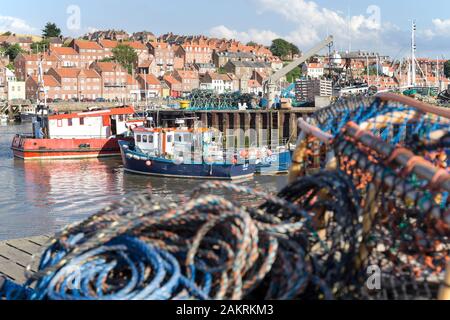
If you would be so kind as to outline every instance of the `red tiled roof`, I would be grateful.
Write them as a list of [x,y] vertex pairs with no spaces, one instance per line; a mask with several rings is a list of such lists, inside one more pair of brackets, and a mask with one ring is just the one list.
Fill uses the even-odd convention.
[[112,49],[117,47],[119,44],[119,42],[118,41],[108,40],[100,40],[99,43],[103,48],[108,48]]
[[145,81],[146,79],[147,84],[152,85],[160,85],[160,81],[152,74],[140,74],[139,77],[140,77]]
[[81,49],[87,49],[102,50],[102,47],[97,43],[92,41],[80,40],[75,40],[75,45],[79,47]]
[[146,50],[146,46],[142,43],[137,41],[134,41],[130,42],[125,42],[122,44],[127,45],[131,47],[136,50]]
[[169,44],[164,42],[151,42],[149,43],[152,47],[157,48],[163,49],[168,48]]
[[99,67],[99,69],[103,72],[110,72],[119,71],[123,71],[121,65],[114,62],[96,62],[95,65]]
[[68,68],[57,68],[59,69],[54,69],[59,76],[63,78],[77,78],[81,74],[79,73],[83,73],[85,77],[90,78],[100,78],[99,74],[94,70],[88,69]]
[[[44,75],[43,77],[44,83],[46,87],[60,87],[61,85],[53,76],[49,75]],[[32,76],[33,81],[37,83],[39,82],[38,76]]]
[[49,54],[45,53],[42,57],[42,55],[30,54],[23,54],[24,59],[27,61],[40,61],[41,58],[43,58],[43,61],[58,61],[58,58],[53,54]]
[[188,70],[177,70],[178,75],[182,78],[195,79],[199,78],[198,77],[198,74],[196,72]]
[[55,47],[51,49],[51,52],[58,55],[78,55],[78,54],[73,48],[67,47]]
[[171,75],[166,75],[163,77],[163,81],[164,80],[170,84],[172,85],[175,84],[179,84],[180,82],[175,78]]
[[128,73],[127,78],[127,84],[130,85],[136,85],[137,83],[136,79],[135,79],[130,75]]

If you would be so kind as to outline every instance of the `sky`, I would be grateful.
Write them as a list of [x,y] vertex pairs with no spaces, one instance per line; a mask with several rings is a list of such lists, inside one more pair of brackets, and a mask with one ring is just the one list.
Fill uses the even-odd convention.
[[298,45],[301,50],[307,50],[330,34],[335,36],[335,50],[359,50],[372,51],[390,55],[394,58],[399,58],[408,54],[410,49],[412,20],[417,20],[417,56],[450,57],[450,0],[429,0],[425,1],[411,0],[315,0],[311,1],[299,0],[120,0],[47,0],[33,1],[17,0],[11,1],[1,0],[0,11],[0,31],[40,34],[43,27],[47,21],[56,22],[66,36],[79,36],[90,31],[114,28],[131,32],[147,30],[159,35],[168,32],[180,34],[201,34],[209,36],[232,38],[245,42],[255,41],[269,46],[273,39],[281,37]]

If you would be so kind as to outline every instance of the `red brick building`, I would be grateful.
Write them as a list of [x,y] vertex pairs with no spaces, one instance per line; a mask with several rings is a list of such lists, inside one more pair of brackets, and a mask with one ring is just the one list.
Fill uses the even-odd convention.
[[48,71],[48,75],[53,76],[61,85],[61,94],[60,98],[64,100],[73,99],[83,100],[88,99],[93,100],[101,96],[101,85],[102,87],[101,77],[95,70],[74,68],[64,68],[56,69],[52,68]]
[[33,54],[34,55],[24,54],[19,54],[14,61],[15,72],[17,79],[21,81],[25,81],[29,76],[37,76],[38,74],[39,63],[42,58],[42,62],[43,72],[47,72],[51,68],[58,68],[61,63],[57,56],[53,54],[46,54],[39,55]]
[[181,90],[182,94],[187,94],[191,92],[192,90],[197,89],[200,87],[200,82],[198,73],[196,71],[188,70],[176,70],[173,75],[174,78],[178,80],[181,84]]
[[178,80],[173,76],[169,74],[163,77],[163,81],[168,85],[170,92],[170,96],[176,98],[181,97],[182,93],[182,85],[180,81]]
[[178,46],[177,46],[162,42],[151,42],[147,44],[149,52],[154,58],[154,66],[151,72],[157,76],[161,76],[168,72],[171,72],[175,69],[184,67],[184,59],[176,56],[176,51],[178,50]]
[[138,82],[141,95],[141,99],[144,100],[148,97],[157,97],[161,96],[161,91],[162,89],[160,81],[152,74],[139,74],[136,79]]
[[55,55],[58,59],[60,62],[60,67],[78,68],[80,65],[80,57],[78,53],[72,48],[68,47],[52,47],[50,50],[50,54]]
[[92,41],[78,40],[74,40],[70,46],[79,54],[79,62],[80,60],[79,68],[88,68],[93,62],[101,60],[105,58],[105,52],[103,48],[97,43]]
[[213,59],[213,54],[214,50],[206,44],[195,44],[187,42],[179,47],[178,54],[184,59],[184,64],[203,63],[212,63]]
[[[43,77],[46,93],[47,91],[47,99],[61,99],[61,85],[53,76],[49,75],[44,75]],[[26,98],[32,100],[36,100],[38,97],[39,82],[38,77],[34,75],[29,77],[26,81],[25,85],[26,89]]]
[[126,70],[119,64],[112,62],[95,62],[91,65],[90,69],[94,70],[100,75],[102,80],[101,93],[101,97],[111,100],[120,99],[127,96],[127,82],[128,74]]

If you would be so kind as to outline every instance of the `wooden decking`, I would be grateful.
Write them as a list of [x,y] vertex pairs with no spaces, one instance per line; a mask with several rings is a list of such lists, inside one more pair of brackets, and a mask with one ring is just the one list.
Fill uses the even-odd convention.
[[38,236],[40,237],[35,237],[23,239],[11,240],[0,242],[0,275],[4,276],[18,283],[22,283],[26,280],[25,275],[25,268],[31,261],[32,255],[40,254],[44,246],[46,245],[50,238],[49,236]]

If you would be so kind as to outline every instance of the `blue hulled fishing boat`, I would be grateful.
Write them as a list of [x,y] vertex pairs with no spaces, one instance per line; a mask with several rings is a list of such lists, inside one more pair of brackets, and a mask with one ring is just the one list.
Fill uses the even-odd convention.
[[134,142],[124,141],[119,142],[124,167],[127,172],[145,175],[168,177],[225,180],[235,180],[251,178],[256,170],[256,164],[248,158],[242,158],[238,152],[228,152],[223,149],[221,133],[216,129],[196,128],[192,129],[184,128],[154,128],[140,127],[133,130]]

